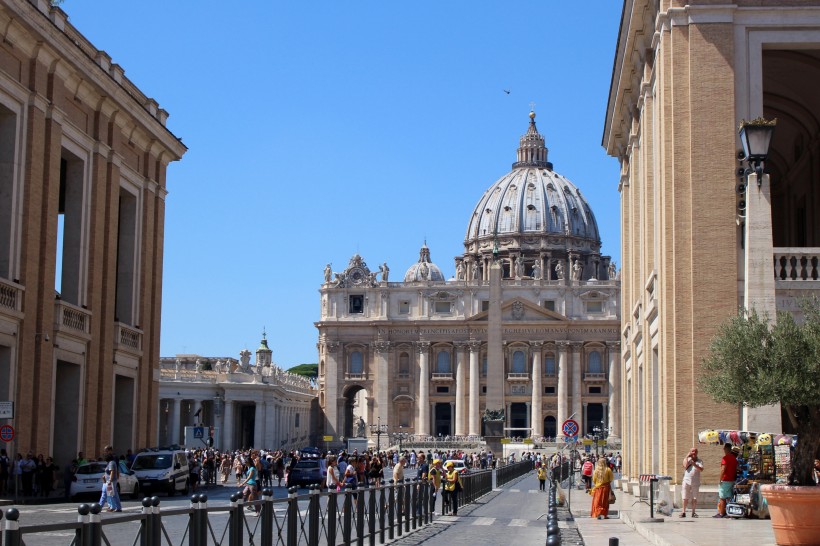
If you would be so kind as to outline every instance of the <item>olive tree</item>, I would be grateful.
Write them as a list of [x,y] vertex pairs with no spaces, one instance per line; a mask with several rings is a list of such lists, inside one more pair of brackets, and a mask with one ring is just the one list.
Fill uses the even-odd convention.
[[778,313],[776,323],[772,325],[766,316],[759,316],[755,311],[742,311],[721,326],[711,342],[709,355],[704,361],[700,385],[715,401],[754,407],[780,403],[785,411],[792,426],[798,435],[798,439],[789,480],[790,485],[813,485],[813,461],[820,450],[820,302],[815,298],[801,301],[804,319],[799,325],[791,313]]

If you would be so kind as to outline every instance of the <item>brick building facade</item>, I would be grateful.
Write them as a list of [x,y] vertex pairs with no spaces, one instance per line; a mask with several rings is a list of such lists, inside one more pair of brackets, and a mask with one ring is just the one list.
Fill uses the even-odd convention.
[[62,465],[79,451],[97,455],[105,444],[113,443],[117,451],[148,444],[156,438],[161,289],[167,165],[183,156],[187,148],[165,127],[168,114],[124,76],[124,71],[103,51],[98,50],[69,23],[65,13],[45,0],[15,1],[0,1],[0,26],[4,35],[0,48],[0,400],[14,401],[17,436],[11,450],[51,454]]

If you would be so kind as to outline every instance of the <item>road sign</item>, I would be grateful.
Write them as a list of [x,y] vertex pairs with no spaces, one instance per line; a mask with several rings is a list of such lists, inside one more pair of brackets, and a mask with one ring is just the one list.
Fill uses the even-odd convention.
[[533,444],[533,442],[532,438],[525,438],[524,440],[523,438],[523,443],[526,444]]
[[500,441],[501,444],[508,444],[510,443],[510,439],[508,438],[502,438]]
[[4,425],[0,427],[0,440],[5,442],[9,442],[13,440],[15,435],[14,428],[10,425]]
[[562,431],[565,436],[577,436],[580,428],[578,422],[572,419],[567,419],[562,425]]
[[203,439],[205,436],[204,431],[204,427],[194,427],[194,438],[197,439]]
[[323,436],[323,441],[325,442],[329,442],[333,441],[333,436],[331,435],[327,435]]
[[14,401],[0,401],[0,419],[14,419]]
[[594,440],[585,438],[585,439],[582,440],[582,444],[586,446],[588,445],[592,445]]

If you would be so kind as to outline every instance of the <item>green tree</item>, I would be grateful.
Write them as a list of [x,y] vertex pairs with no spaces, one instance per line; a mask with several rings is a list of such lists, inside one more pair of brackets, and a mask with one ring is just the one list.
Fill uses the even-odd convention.
[[705,360],[700,385],[715,401],[757,407],[779,403],[784,409],[798,437],[789,480],[790,485],[813,485],[813,461],[820,451],[820,302],[815,298],[801,301],[804,321],[799,325],[791,313],[778,313],[776,323],[770,326],[768,318],[753,311],[747,312],[742,311],[721,326],[711,343],[709,356]]

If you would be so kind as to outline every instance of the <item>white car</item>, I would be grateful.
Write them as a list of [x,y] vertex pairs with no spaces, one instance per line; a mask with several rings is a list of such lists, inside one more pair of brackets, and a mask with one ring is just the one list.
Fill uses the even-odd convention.
[[447,460],[444,465],[445,471],[449,463],[453,463],[454,469],[461,474],[465,474],[469,472],[469,470],[466,466],[463,460],[451,459],[453,460]]
[[[91,462],[79,466],[73,477],[70,487],[70,498],[74,500],[81,495],[95,495],[98,497],[101,495],[103,480],[107,463],[103,462]],[[120,496],[129,495],[135,499],[139,493],[139,482],[133,472],[124,468],[121,464],[117,486]]]

